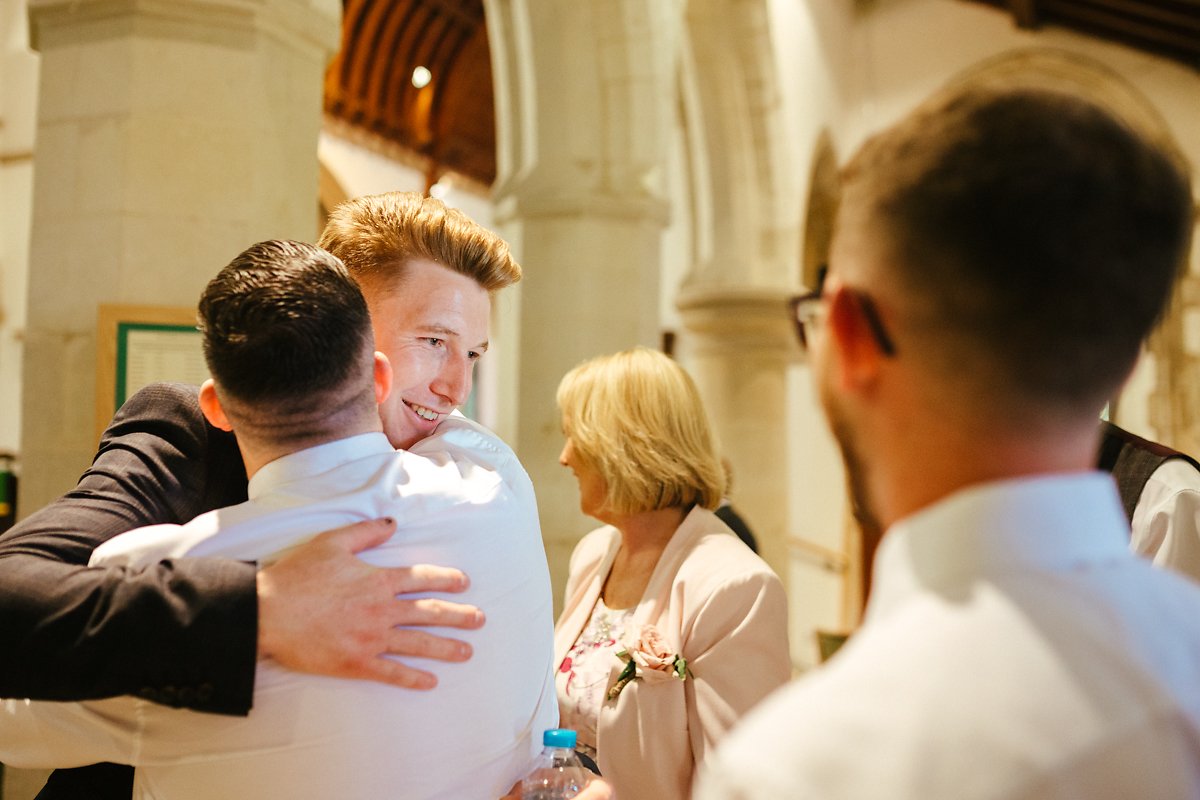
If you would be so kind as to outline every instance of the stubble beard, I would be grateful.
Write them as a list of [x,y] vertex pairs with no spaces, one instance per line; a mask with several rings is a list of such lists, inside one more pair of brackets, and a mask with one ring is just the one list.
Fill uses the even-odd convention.
[[853,426],[840,409],[835,398],[823,393],[822,402],[832,433],[839,447],[845,469],[852,515],[864,533],[866,548],[872,551],[884,532],[878,515],[870,496],[867,463]]

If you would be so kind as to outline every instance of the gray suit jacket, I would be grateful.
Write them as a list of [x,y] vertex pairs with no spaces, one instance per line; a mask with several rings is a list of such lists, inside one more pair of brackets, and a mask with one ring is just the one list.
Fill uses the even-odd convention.
[[[233,436],[209,426],[199,409],[196,386],[157,384],[142,390],[123,405],[102,437],[96,457],[74,490],[0,535],[0,696],[75,701],[130,693],[165,704],[225,714],[248,714],[252,699],[257,643],[257,602],[254,565],[225,559],[193,559],[163,563],[139,572],[85,567],[94,548],[114,535],[150,523],[182,523],[203,512],[246,500],[246,474]],[[38,797],[130,797],[131,768],[60,770]]]

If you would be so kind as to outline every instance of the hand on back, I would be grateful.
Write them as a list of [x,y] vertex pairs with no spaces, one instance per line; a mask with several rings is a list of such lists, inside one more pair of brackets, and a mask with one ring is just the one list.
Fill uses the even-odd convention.
[[368,520],[321,534],[258,573],[259,629],[259,656],[268,656],[292,670],[338,677],[373,680],[409,689],[432,689],[436,684],[435,675],[383,656],[387,654],[450,661],[466,661],[472,653],[468,643],[398,626],[442,626],[469,629],[479,628],[485,620],[482,612],[475,607],[433,598],[405,599],[397,595],[421,592],[461,592],[469,586],[467,576],[455,569],[425,565],[390,568],[371,567],[354,554],[385,542],[395,531],[394,520]]

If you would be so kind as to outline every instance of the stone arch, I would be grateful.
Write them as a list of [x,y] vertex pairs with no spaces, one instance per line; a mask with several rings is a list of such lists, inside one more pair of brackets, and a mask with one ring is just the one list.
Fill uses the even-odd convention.
[[676,302],[685,328],[681,344],[685,364],[697,382],[726,454],[739,478],[735,501],[754,529],[762,555],[786,582],[790,573],[788,553],[788,451],[783,431],[787,422],[788,370],[799,352],[787,314],[786,298],[794,291],[800,222],[783,140],[778,69],[771,32],[771,4],[765,0],[688,0],[682,19],[677,98],[690,197],[672,207],[690,216],[691,259]]
[[495,82],[497,141],[497,180],[493,188],[499,219],[514,213],[559,213],[567,205],[589,204],[593,210],[608,196],[641,200],[640,212],[648,212],[665,221],[660,172],[669,128],[678,24],[664,4],[583,0],[568,4],[535,0],[485,0]]
[[676,4],[625,0],[484,0],[495,87],[497,176],[493,189],[494,228],[512,244],[525,272],[519,288],[498,296],[494,327],[497,404],[520,412],[497,420],[498,432],[514,445],[539,491],[539,508],[553,580],[562,587],[568,558],[579,535],[596,525],[579,512],[575,481],[556,461],[562,442],[554,390],[563,374],[585,358],[639,344],[656,347],[661,339],[659,294],[663,235],[668,220],[664,173],[673,112],[679,22]]
[[[1139,132],[1176,154],[1183,153],[1167,123],[1147,97],[1127,79],[1104,64],[1089,57],[1048,48],[1031,48],[1007,52],[973,66],[951,79],[947,88],[970,83],[993,85],[1042,87],[1082,95],[1107,108]],[[1138,368],[1151,370],[1153,387],[1147,400],[1146,419],[1155,430],[1151,435],[1189,452],[1200,452],[1200,385],[1185,378],[1200,367],[1200,354],[1188,352],[1184,344],[1185,320],[1200,315],[1200,280],[1190,268],[1178,284],[1166,314],[1145,345],[1143,360],[1150,362]],[[1120,397],[1113,402],[1117,422],[1122,422]]]
[[802,245],[799,280],[800,284],[810,289],[816,289],[819,270],[827,264],[841,188],[838,162],[831,136],[826,129],[820,133],[815,146],[809,183],[807,208]]
[[769,4],[761,0],[744,0],[732,4],[724,0],[690,0],[685,12],[680,86],[683,121],[691,149],[689,155],[690,183],[701,205],[696,214],[710,224],[693,226],[697,259],[684,286],[789,286],[799,233],[787,182],[781,121],[777,112],[780,99]]
[[317,223],[317,230],[322,231],[328,219],[330,211],[336,206],[349,199],[348,194],[340,181],[323,160],[319,160]]

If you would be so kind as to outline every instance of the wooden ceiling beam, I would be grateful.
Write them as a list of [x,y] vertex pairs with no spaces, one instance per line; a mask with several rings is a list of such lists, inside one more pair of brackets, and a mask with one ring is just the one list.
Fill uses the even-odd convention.
[[1009,7],[1018,28],[1032,29],[1037,27],[1040,22],[1037,0],[1009,0]]

